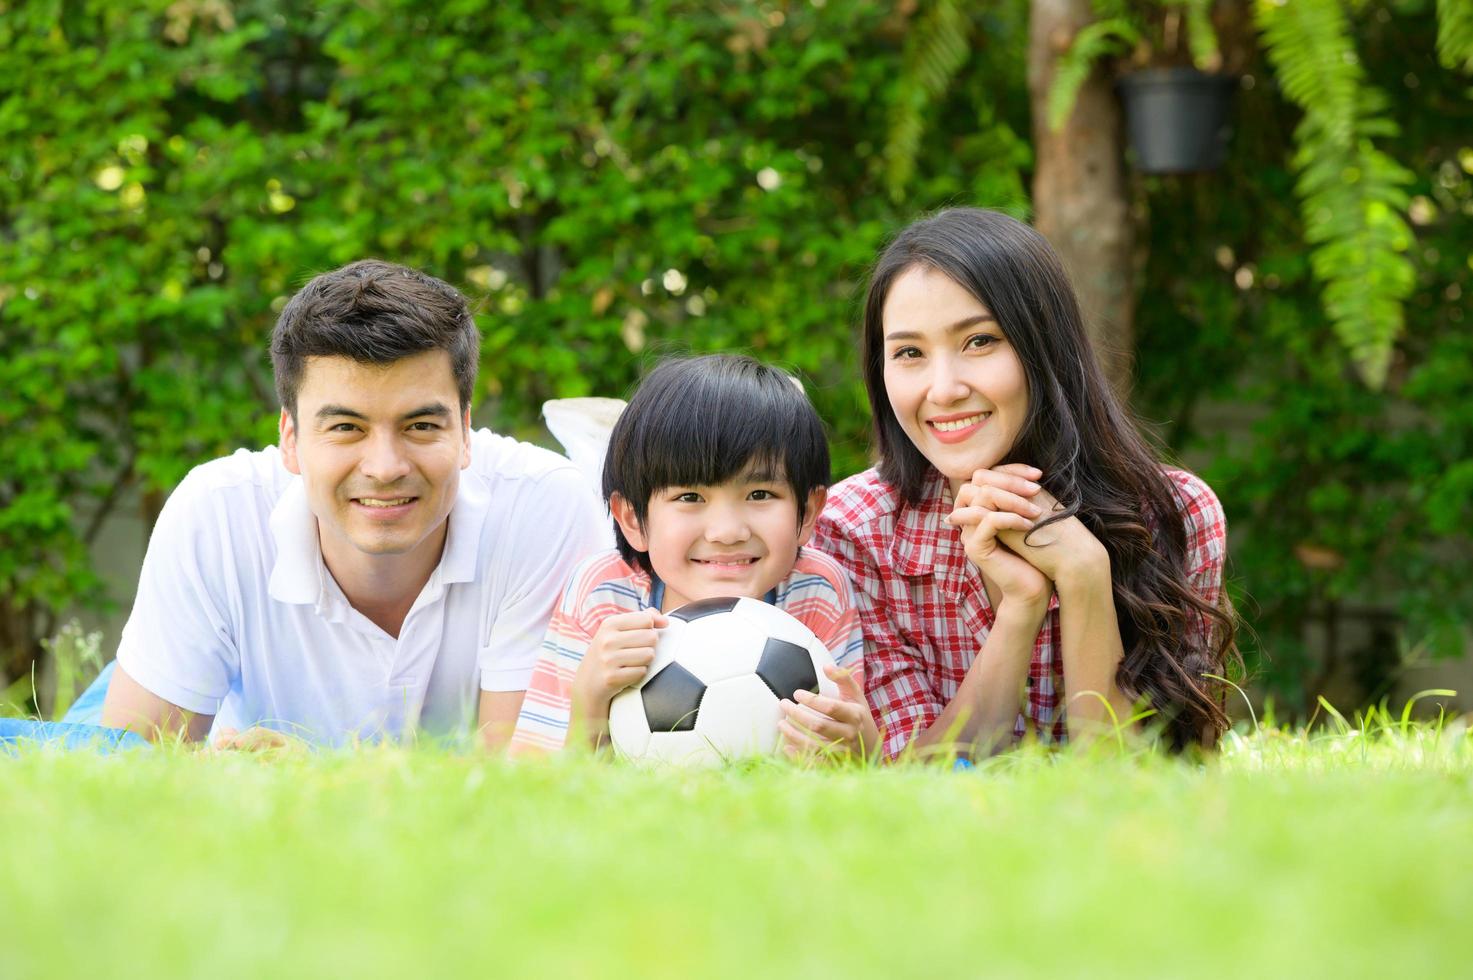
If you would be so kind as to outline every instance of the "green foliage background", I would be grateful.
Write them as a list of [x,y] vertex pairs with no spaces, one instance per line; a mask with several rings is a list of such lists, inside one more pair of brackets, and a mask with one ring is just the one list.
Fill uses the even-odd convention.
[[[0,3],[0,460],[0,672],[23,673],[62,608],[108,601],[86,552],[104,516],[134,487],[151,508],[194,463],[275,437],[266,335],[285,298],[312,274],[370,254],[421,267],[462,287],[477,305],[485,339],[478,421],[542,440],[537,408],[546,397],[624,393],[653,355],[681,349],[743,349],[800,371],[831,428],[839,477],[868,465],[868,414],[855,359],[854,325],[865,269],[887,236],[920,211],[961,202],[1007,208],[1026,217],[1031,160],[1026,74],[1027,3],[936,3],[453,0],[435,6],[404,0],[157,0]],[[1138,408],[1215,485],[1229,509],[1239,595],[1271,659],[1260,674],[1272,689],[1298,697],[1313,667],[1303,623],[1334,608],[1366,611],[1391,625],[1389,654],[1429,637],[1450,653],[1473,605],[1461,558],[1470,542],[1473,359],[1464,298],[1473,285],[1473,120],[1466,77],[1437,63],[1433,2],[1355,3],[1359,58],[1400,127],[1377,145],[1412,173],[1414,282],[1384,391],[1360,387],[1324,318],[1295,195],[1290,135],[1299,117],[1261,63],[1241,97],[1231,166],[1215,177],[1144,179],[1133,190],[1143,218]],[[965,16],[971,51],[942,87],[908,72],[907,41],[918,19]],[[1368,694],[1395,665],[1369,666]]]

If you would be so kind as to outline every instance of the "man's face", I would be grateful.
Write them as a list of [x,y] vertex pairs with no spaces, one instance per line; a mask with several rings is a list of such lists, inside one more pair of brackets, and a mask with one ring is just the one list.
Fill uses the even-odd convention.
[[302,477],[312,511],[317,519],[324,558],[336,574],[373,562],[373,556],[410,555],[421,549],[440,555],[447,518],[455,499],[459,472],[470,462],[468,409],[463,415],[449,357],[444,351],[430,351],[383,365],[365,364],[339,356],[307,358],[298,393],[296,419],[283,410],[280,426],[281,446],[286,468]]

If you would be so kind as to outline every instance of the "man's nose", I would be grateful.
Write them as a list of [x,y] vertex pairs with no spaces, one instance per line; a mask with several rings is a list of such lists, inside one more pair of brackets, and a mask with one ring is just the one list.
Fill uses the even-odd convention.
[[379,432],[371,435],[366,441],[364,453],[358,468],[362,474],[380,484],[391,484],[410,474],[412,468],[401,441],[396,434]]

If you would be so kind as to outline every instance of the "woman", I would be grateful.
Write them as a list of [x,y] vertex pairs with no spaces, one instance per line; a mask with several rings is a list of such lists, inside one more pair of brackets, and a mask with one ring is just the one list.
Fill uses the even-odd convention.
[[1120,405],[1098,367],[1062,264],[1040,234],[1001,213],[956,208],[911,225],[882,253],[873,272],[864,312],[862,355],[881,463],[833,487],[814,541],[851,573],[866,637],[867,691],[891,758],[908,746],[987,751],[1023,734],[1029,722],[1046,743],[1080,738],[1124,722],[1144,699],[1174,746],[1212,743],[1227,727],[1218,677],[1237,659],[1233,620],[1221,598],[1226,523],[1212,489],[1188,472],[1163,467]]

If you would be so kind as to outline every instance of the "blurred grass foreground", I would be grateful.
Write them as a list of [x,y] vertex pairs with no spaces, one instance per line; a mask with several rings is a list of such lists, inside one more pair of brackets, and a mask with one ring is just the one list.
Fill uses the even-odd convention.
[[1383,712],[1317,732],[1269,728],[1229,738],[1220,756],[1201,766],[1148,753],[1094,757],[1017,752],[965,773],[926,766],[816,772],[774,763],[712,772],[647,771],[573,758],[532,766],[405,746],[269,758],[168,749],[109,756],[35,749],[0,758],[0,810],[11,833],[0,857],[0,976],[670,976],[1362,975],[1388,968],[1413,976],[1454,975],[1467,968],[1468,869],[1473,866],[1473,744],[1464,722],[1412,725]]

